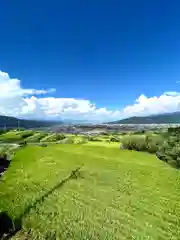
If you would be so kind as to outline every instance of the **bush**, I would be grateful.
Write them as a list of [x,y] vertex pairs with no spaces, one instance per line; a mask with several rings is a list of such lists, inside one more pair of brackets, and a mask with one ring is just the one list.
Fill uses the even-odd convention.
[[33,142],[31,143],[35,142],[33,143],[40,142],[40,140],[47,136],[47,133],[43,132],[35,132],[35,133],[27,138],[25,139],[29,142]]
[[0,153],[0,159],[4,159],[7,160],[8,156],[7,158],[7,154],[6,150],[3,149]]
[[119,135],[123,136],[127,135],[127,132],[121,132]]
[[164,139],[160,136],[146,136],[147,152],[152,153],[156,153],[158,151],[160,146],[164,143]]
[[177,168],[180,168],[180,142],[179,138],[173,137],[169,137],[169,139],[161,146],[156,154],[156,155],[159,159],[164,161],[173,166]]
[[11,159],[11,157],[13,154],[12,150],[7,146],[6,146],[0,149],[0,159],[9,160]]
[[145,130],[138,130],[140,131],[136,131],[132,134],[136,135],[140,135],[145,134]]
[[106,132],[102,132],[101,135],[107,136],[110,135]]
[[8,131],[6,131],[2,129],[0,129],[0,135],[1,135],[7,132]]
[[54,141],[57,141],[62,140],[66,138],[65,135],[61,134],[56,134],[54,138]]
[[121,144],[122,142],[122,147],[125,149],[140,151],[145,151],[146,147],[145,137],[133,136],[127,136],[123,138],[122,137]]
[[41,147],[47,147],[48,145],[44,143],[40,144]]
[[110,140],[110,142],[120,142],[120,139],[116,137],[111,137]]
[[159,159],[164,161],[173,166],[177,168],[180,168],[180,127],[175,127],[177,128],[168,128],[168,135],[166,138],[166,142],[163,143],[159,149],[156,155]]
[[21,133],[21,138],[24,139],[29,137],[33,135],[33,132],[26,132],[22,134]]
[[19,142],[19,145],[22,147],[26,145],[27,145],[27,141],[25,140],[23,140]]
[[89,136],[88,139],[88,141],[99,142],[103,141],[102,140],[98,138]]
[[121,140],[122,146],[123,149],[127,149],[131,150],[142,151],[152,153],[156,153],[161,145],[162,145],[164,141],[161,137],[151,136],[137,136],[134,135],[125,137]]
[[177,168],[180,168],[180,127],[176,127],[178,128],[169,128],[168,131],[168,136],[167,134],[165,139],[165,137],[161,135],[157,136],[147,135],[145,137],[134,135],[130,135],[122,139],[122,144],[120,148],[125,149],[140,151],[143,151],[151,153],[155,153],[157,157],[161,160],[166,162],[171,165]]
[[168,128],[168,133],[170,136],[174,135],[175,136],[180,135],[180,127],[172,127]]

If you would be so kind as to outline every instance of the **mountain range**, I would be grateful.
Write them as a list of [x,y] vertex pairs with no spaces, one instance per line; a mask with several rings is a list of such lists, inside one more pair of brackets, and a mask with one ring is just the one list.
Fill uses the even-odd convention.
[[[16,128],[23,128],[27,129],[34,128],[39,128],[55,126],[61,124],[75,124],[84,123],[84,121],[78,120],[79,121],[71,120],[58,121],[38,120],[30,120],[15,118],[16,117],[2,116],[0,114],[0,129],[5,128],[9,129]],[[155,115],[145,116],[136,116],[116,121],[110,122],[107,124],[180,124],[180,112],[176,112],[172,113],[167,113]],[[90,121],[86,121],[87,124],[87,122],[91,123]]]
[[4,116],[0,115],[0,129],[5,128],[9,129],[16,128],[23,128],[27,129],[34,128],[38,128],[47,127],[59,124],[62,124],[62,121],[57,122],[53,121],[37,120],[32,120],[20,119],[13,117],[8,116]]
[[172,113],[167,113],[155,115],[145,116],[136,116],[120,120],[107,123],[110,124],[180,124],[180,112],[174,112]]

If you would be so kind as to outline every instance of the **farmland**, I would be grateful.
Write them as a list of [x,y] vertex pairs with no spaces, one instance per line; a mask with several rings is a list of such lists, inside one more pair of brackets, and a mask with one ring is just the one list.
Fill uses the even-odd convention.
[[78,143],[90,141],[99,141],[106,142],[110,140],[112,136],[116,136],[116,134],[112,135],[112,134],[107,135],[103,135],[99,134],[98,136],[89,136],[85,134],[65,134],[52,132],[40,131],[29,130],[26,130],[22,131],[9,131],[0,135],[0,142],[3,143],[21,143],[25,142],[30,144],[33,143],[44,143],[59,142],[65,139],[67,140],[67,139],[71,140],[72,143]]
[[[0,212],[5,213],[14,223],[17,230],[12,234],[11,239],[94,239],[180,239],[180,205],[179,201],[180,195],[180,175],[178,170],[157,159],[155,155],[147,153],[124,150],[120,149],[120,142],[108,142],[112,137],[111,135],[100,135],[95,137],[95,141],[89,141],[87,136],[76,136],[68,134],[62,141],[69,139],[74,143],[64,144],[54,144],[52,140],[46,147],[31,145],[31,142],[24,147],[17,150],[11,161],[10,166],[0,180]],[[57,139],[57,135],[53,133],[40,133],[45,137],[41,138],[37,132],[26,138],[27,142],[31,136],[37,136],[39,142],[47,142],[48,139]],[[1,135],[1,139],[6,136],[9,143],[9,135],[12,142],[13,136],[12,132],[7,135]],[[13,132],[16,137],[21,133]],[[121,135],[112,136],[121,139]],[[23,140],[18,137],[18,141]],[[83,144],[78,144],[83,140]]]

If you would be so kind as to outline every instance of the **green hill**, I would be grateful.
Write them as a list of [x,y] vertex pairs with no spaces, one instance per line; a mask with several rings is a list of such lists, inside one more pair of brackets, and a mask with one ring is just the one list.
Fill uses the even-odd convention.
[[180,112],[176,112],[172,113],[168,113],[156,115],[146,116],[140,117],[136,116],[120,120],[112,122],[109,122],[109,124],[180,124]]
[[16,128],[19,127],[27,129],[32,128],[36,128],[47,127],[58,124],[63,123],[61,122],[50,121],[36,120],[29,120],[14,118],[16,117],[2,116],[0,114],[0,129],[4,128],[5,126],[8,129]]

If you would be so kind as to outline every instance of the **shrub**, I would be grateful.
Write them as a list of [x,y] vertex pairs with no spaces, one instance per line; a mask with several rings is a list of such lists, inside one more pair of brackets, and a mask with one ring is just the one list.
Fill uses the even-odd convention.
[[125,149],[140,151],[145,151],[147,147],[146,145],[145,138],[146,137],[132,136],[127,136],[123,138],[122,137],[121,144],[122,142],[122,147]]
[[12,149],[11,151],[10,147],[6,146],[0,149],[0,159],[9,160],[11,159],[11,157],[13,154]]
[[7,158],[7,153],[5,149],[4,149],[0,151],[0,159],[4,159],[7,160],[8,156]]
[[22,147],[26,145],[27,145],[27,141],[25,140],[23,140],[19,142],[19,145]]
[[164,161],[173,166],[177,168],[180,168],[180,146],[179,142],[175,139],[171,137],[171,138],[166,141],[166,143],[165,143],[161,146],[156,154],[156,155],[159,159]]
[[156,153],[159,149],[160,146],[164,143],[164,139],[160,136],[146,136],[146,139],[145,139],[147,146],[147,152],[152,153]]
[[0,135],[1,135],[7,132],[8,131],[6,131],[2,129],[0,129]]
[[24,139],[29,137],[33,135],[35,133],[31,132],[25,132],[21,134],[21,138]]
[[169,128],[166,137],[162,136],[163,135],[155,136],[147,134],[146,135],[145,137],[134,135],[130,135],[126,137],[123,138],[121,142],[122,142],[121,148],[124,149],[134,150],[139,151],[143,151],[151,153],[155,153],[158,158],[177,168],[180,168],[180,127],[176,127],[178,128]]
[[173,166],[177,168],[180,168],[180,128],[178,127],[176,128],[169,128],[168,131],[169,136],[168,136],[166,140],[159,148],[156,154],[156,155],[159,159],[164,161]]
[[120,139],[116,137],[111,137],[110,140],[112,142],[120,142]]
[[138,130],[140,131],[136,131],[132,134],[137,135],[145,134],[145,130]]
[[123,136],[127,135],[127,132],[121,132],[119,135]]
[[47,136],[47,133],[43,132],[37,132],[27,138],[26,140],[29,142],[35,142],[33,143],[37,142],[40,142],[40,140]]
[[89,136],[88,139],[88,141],[101,142],[102,140],[98,138]]
[[57,141],[62,140],[66,138],[65,135],[61,134],[56,134],[54,138],[54,141]]
[[168,128],[168,134],[172,136],[173,134],[175,136],[180,135],[180,127],[172,127]]
[[142,151],[152,153],[156,153],[161,145],[162,145],[164,141],[161,137],[151,136],[136,136],[131,135],[131,136],[124,137],[121,142],[122,142],[122,148],[125,149],[140,151]]
[[48,145],[44,143],[40,144],[39,146],[43,147],[47,147]]
[[101,135],[107,136],[110,135],[106,132],[102,132]]

